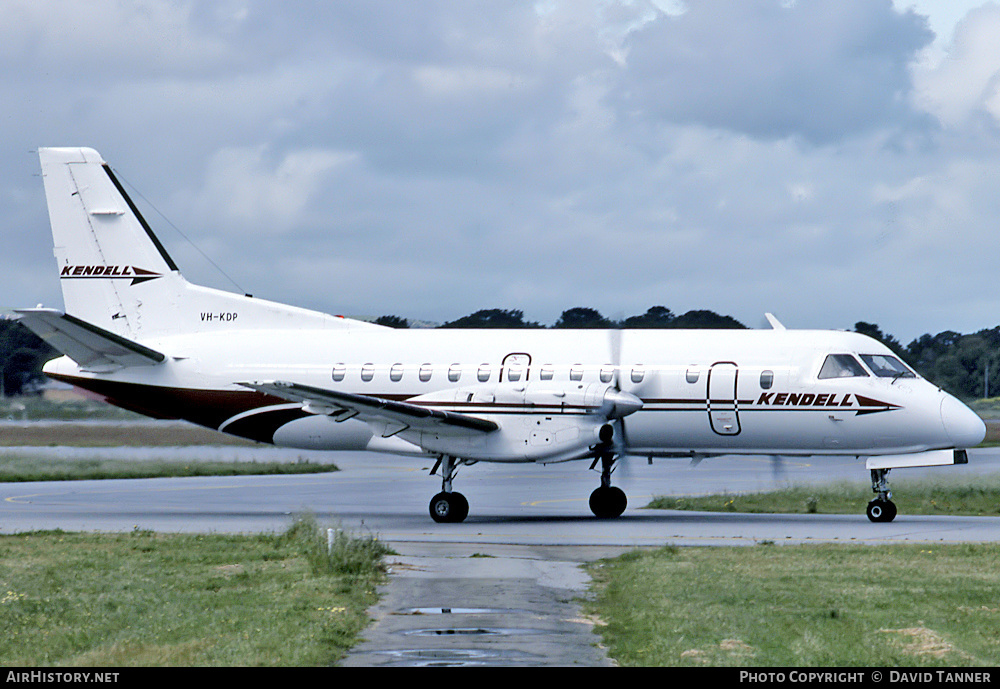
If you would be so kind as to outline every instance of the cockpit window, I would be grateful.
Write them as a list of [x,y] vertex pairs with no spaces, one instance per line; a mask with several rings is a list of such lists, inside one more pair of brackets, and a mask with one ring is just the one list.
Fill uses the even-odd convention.
[[847,377],[868,377],[868,374],[855,357],[849,354],[832,354],[827,356],[818,376],[821,379],[827,379]]
[[915,378],[916,374],[898,359],[894,356],[878,354],[862,354],[861,357],[877,377],[902,378]]

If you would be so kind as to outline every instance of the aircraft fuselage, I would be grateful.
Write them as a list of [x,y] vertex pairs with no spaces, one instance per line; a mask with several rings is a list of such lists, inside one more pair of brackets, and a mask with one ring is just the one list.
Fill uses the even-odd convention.
[[483,330],[271,331],[227,331],[221,323],[216,330],[149,341],[151,347],[175,353],[165,366],[88,375],[66,358],[47,366],[48,374],[103,395],[117,403],[163,417],[181,418],[256,440],[294,447],[328,450],[368,449],[419,454],[434,443],[424,434],[416,444],[411,430],[390,428],[383,434],[357,418],[343,418],[252,391],[232,382],[293,379],[308,385],[479,416],[496,421],[500,431],[489,441],[474,437],[454,455],[481,461],[557,461],[585,456],[605,420],[595,413],[601,393],[613,384],[642,400],[642,407],[626,418],[630,454],[648,456],[733,454],[873,455],[917,452],[979,443],[982,422],[955,399],[920,377],[880,377],[868,370],[864,376],[819,378],[821,368],[830,354],[891,355],[883,345],[859,334],[833,331]]

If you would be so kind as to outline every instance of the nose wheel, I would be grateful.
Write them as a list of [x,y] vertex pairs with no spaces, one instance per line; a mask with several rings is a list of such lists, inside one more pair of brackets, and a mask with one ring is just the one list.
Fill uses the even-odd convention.
[[897,514],[897,508],[891,500],[892,494],[888,486],[887,477],[890,469],[872,469],[871,474],[873,491],[876,495],[875,499],[869,502],[866,511],[868,518],[873,522],[891,522]]
[[868,503],[866,512],[869,519],[873,522],[891,522],[896,515],[897,511],[895,504],[890,500],[884,500],[874,499]]

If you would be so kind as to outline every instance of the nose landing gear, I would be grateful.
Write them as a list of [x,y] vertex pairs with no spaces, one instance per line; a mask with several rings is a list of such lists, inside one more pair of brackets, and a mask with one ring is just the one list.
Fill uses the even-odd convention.
[[872,490],[876,494],[876,498],[869,502],[866,511],[868,518],[873,522],[891,522],[897,514],[897,508],[891,500],[892,494],[888,487],[887,478],[890,469],[871,469]]

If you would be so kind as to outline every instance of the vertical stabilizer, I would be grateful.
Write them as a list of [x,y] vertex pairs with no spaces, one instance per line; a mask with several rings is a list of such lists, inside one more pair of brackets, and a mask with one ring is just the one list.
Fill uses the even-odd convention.
[[66,311],[84,320],[129,337],[134,337],[140,328],[136,295],[130,294],[128,288],[157,280],[177,271],[177,267],[124,193],[109,167],[95,150],[85,148],[43,148],[39,153],[54,243],[54,249]]
[[89,148],[41,148],[39,152],[59,274],[66,313],[126,338],[230,329],[263,328],[348,327],[359,322],[186,283],[175,264],[98,152]]

